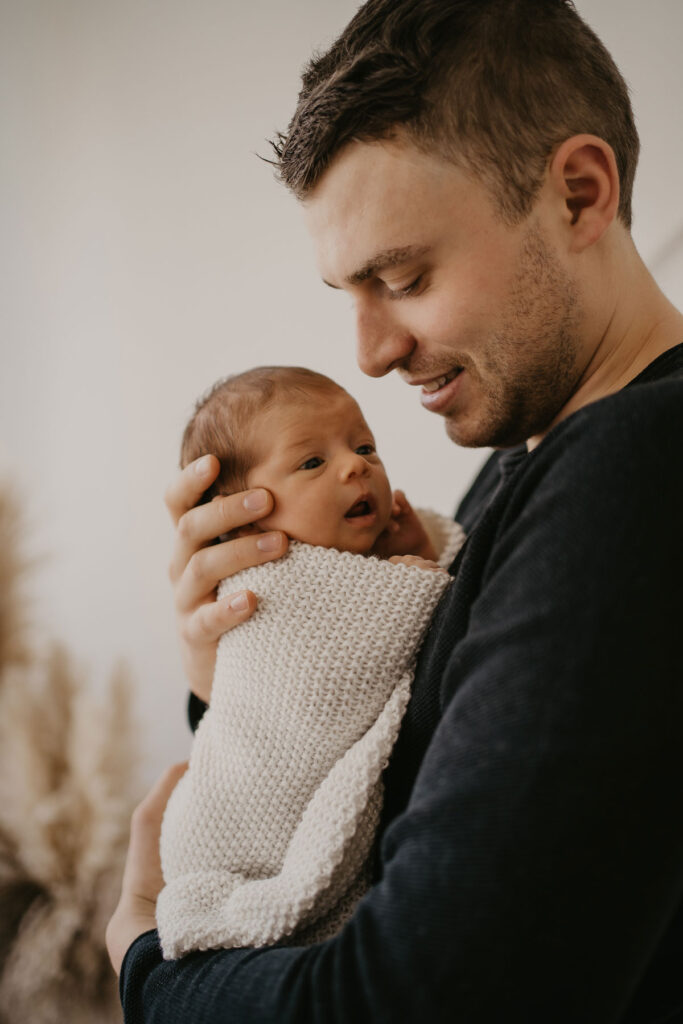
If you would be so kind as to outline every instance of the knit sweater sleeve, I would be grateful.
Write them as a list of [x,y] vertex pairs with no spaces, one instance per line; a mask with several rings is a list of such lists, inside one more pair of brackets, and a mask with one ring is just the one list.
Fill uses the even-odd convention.
[[[445,709],[422,764],[407,807],[383,834],[382,875],[338,936],[314,947],[216,951],[163,963],[154,932],[138,938],[128,952],[120,979],[126,1024],[220,1024],[463,1021],[474,1024],[522,1019],[527,1024],[603,1024],[619,1021],[683,891],[683,816],[679,811],[683,761],[679,594],[683,565],[680,451],[683,423],[679,390],[672,401],[615,405],[611,417],[587,408],[552,433],[518,474],[496,528],[481,587],[471,605],[466,634],[453,649],[438,681]],[[460,572],[468,572],[466,549]]]

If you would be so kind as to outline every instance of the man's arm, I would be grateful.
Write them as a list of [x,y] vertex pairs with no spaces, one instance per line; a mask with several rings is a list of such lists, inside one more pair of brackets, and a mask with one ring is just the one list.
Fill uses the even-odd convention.
[[121,977],[126,1024],[253,1022],[463,1021],[496,1024],[503,1019],[559,1024],[617,1022],[672,916],[683,887],[683,820],[679,808],[683,762],[678,589],[683,573],[679,455],[674,438],[681,436],[681,414],[672,407],[647,412],[650,422],[594,424],[591,409],[575,415],[535,453],[505,511],[465,637],[453,652],[440,683],[448,705],[424,760],[406,811],[393,822],[382,839],[383,874],[339,936],[317,947],[204,952],[170,963],[162,962],[153,932],[138,939],[127,953]]

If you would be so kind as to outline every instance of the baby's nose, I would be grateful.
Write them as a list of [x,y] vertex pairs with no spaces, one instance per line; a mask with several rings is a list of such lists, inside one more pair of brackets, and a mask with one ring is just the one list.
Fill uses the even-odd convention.
[[344,480],[357,476],[361,476],[366,474],[368,470],[368,462],[361,456],[354,452],[351,452],[341,460],[340,477]]

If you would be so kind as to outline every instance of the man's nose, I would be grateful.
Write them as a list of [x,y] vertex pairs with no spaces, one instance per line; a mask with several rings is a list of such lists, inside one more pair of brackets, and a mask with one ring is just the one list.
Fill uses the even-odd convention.
[[394,318],[388,312],[382,304],[357,301],[356,319],[357,347],[357,362],[362,372],[373,377],[383,376],[402,364],[414,348],[415,342],[413,335]]

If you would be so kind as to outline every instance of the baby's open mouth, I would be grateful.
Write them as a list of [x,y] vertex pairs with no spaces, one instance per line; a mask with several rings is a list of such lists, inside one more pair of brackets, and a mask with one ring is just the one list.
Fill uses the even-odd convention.
[[350,519],[360,518],[372,514],[375,510],[375,506],[374,499],[370,496],[363,496],[354,503],[345,514],[345,518]]

